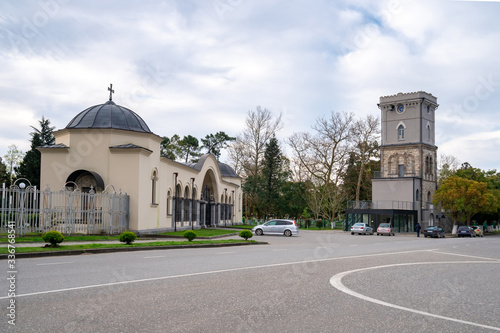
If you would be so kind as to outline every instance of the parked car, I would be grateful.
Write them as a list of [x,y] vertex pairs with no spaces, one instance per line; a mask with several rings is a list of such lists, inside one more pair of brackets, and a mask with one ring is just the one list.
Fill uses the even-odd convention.
[[445,233],[444,229],[438,226],[432,226],[425,228],[423,232],[424,237],[434,237],[438,238],[445,237]]
[[483,230],[478,226],[472,226],[471,228],[474,230],[477,237],[483,237]]
[[380,223],[377,229],[377,235],[384,235],[386,234],[390,236],[395,236],[394,229],[391,225],[390,223]]
[[369,224],[363,223],[355,223],[355,224],[351,226],[351,235],[353,235],[356,233],[361,234],[359,235],[364,234],[364,235],[369,234],[373,235],[374,233],[373,228],[368,225]]
[[457,230],[457,236],[460,237],[476,237],[476,233],[473,228],[472,228],[468,226],[459,226]]
[[271,234],[282,234],[288,237],[294,235],[298,235],[299,231],[296,221],[290,220],[276,219],[268,221],[263,224],[255,226],[252,230],[256,235]]

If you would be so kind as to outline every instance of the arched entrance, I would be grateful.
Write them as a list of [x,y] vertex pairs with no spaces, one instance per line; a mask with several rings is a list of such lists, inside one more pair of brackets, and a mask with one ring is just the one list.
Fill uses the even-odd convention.
[[213,226],[218,224],[218,214],[216,202],[215,200],[217,191],[217,184],[215,180],[215,175],[212,170],[208,170],[204,178],[201,195],[200,202],[201,206],[200,209],[200,213],[205,215],[200,217],[203,225],[207,227]]
[[93,187],[94,191],[102,191],[104,188],[104,183],[102,177],[97,173],[92,171],[84,170],[78,170],[71,173],[68,177],[66,181],[66,187],[71,189],[75,189],[75,183],[78,188],[81,192],[88,193]]

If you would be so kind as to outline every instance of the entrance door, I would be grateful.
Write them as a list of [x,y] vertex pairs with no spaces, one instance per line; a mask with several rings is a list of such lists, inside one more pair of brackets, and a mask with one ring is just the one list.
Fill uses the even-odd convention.
[[206,207],[205,218],[205,222],[206,226],[211,226],[212,220],[212,213],[211,215],[212,209],[212,204],[209,202],[207,202]]

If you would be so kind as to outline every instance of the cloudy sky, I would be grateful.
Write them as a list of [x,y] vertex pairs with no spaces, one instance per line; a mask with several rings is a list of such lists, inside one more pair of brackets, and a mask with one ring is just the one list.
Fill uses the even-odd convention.
[[75,115],[90,106],[107,102],[107,87],[113,82],[115,102],[137,112],[157,135],[166,136],[190,134],[198,138],[221,130],[235,137],[242,129],[247,112],[259,105],[283,115],[284,127],[278,136],[282,141],[296,131],[308,131],[318,117],[334,111],[350,111],[361,117],[370,114],[379,116],[378,97],[404,92],[427,91],[438,97],[436,136],[440,154],[452,155],[481,169],[500,169],[500,2],[496,1],[318,0],[310,1],[288,0],[209,0],[121,1],[32,0],[34,1],[0,1],[0,157],[6,154],[8,145],[15,144],[24,151],[29,149],[30,125],[36,126],[43,115],[58,129],[64,128]]

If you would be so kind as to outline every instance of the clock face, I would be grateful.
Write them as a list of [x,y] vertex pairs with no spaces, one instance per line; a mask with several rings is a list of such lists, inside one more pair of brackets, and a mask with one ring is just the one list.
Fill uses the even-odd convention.
[[402,114],[405,110],[405,109],[404,105],[400,104],[398,104],[396,109],[398,113]]

